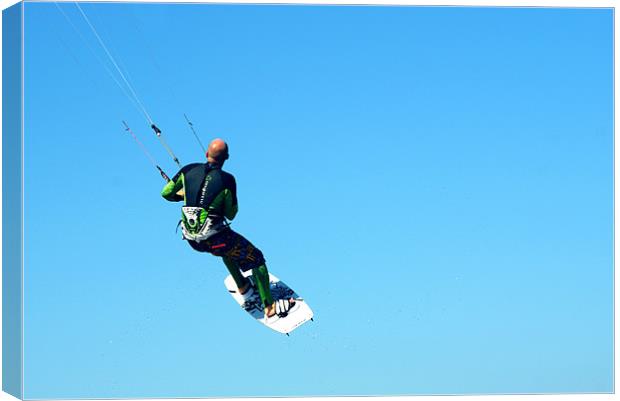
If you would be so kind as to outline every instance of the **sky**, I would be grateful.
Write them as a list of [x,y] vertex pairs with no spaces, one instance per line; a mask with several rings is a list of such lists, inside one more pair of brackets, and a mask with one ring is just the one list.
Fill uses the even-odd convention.
[[[25,3],[25,174],[24,361],[26,398],[193,397],[613,392],[613,13],[611,9],[503,8],[80,3],[112,60],[74,3]],[[203,142],[219,136],[229,142],[231,156],[224,168],[236,176],[240,210],[232,226],[264,251],[268,268],[305,298],[316,318],[286,337],[255,323],[227,294],[223,282],[227,273],[220,259],[193,251],[175,231],[181,207],[159,197],[164,181],[121,123],[126,121],[159,165],[171,176],[178,169],[152,132],[142,108],[134,103],[132,90],[183,164],[205,159],[182,114],[189,116]],[[111,59],[132,86],[128,90]]]

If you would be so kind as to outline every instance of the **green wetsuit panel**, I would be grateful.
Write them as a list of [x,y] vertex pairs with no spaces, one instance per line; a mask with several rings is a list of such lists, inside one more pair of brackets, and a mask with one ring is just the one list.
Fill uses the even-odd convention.
[[161,196],[167,200],[173,202],[184,201],[184,197],[177,194],[180,190],[184,188],[184,178],[182,173],[178,175],[178,179],[175,175],[176,181],[172,179],[165,185],[161,192]]

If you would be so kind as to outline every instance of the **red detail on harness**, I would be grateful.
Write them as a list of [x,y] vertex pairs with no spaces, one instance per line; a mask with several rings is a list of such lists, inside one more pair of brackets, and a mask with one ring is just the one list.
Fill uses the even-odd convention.
[[217,245],[211,246],[211,249],[216,249],[221,248],[226,246],[226,245],[224,242],[223,244],[219,244]]

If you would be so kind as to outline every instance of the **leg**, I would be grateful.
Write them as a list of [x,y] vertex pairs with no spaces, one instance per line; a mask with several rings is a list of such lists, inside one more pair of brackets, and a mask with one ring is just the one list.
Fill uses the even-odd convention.
[[213,253],[219,256],[223,256],[227,267],[235,279],[237,286],[243,289],[240,285],[243,281],[237,281],[234,271],[240,276],[242,276],[239,270],[244,271],[252,270],[252,274],[258,290],[261,300],[266,311],[273,305],[274,301],[270,291],[269,280],[269,276],[262,252],[251,243],[244,237],[230,229],[227,230],[212,240]]
[[268,269],[264,263],[260,266],[252,269],[252,274],[256,283],[262,303],[264,307],[265,318],[270,318],[276,315],[283,317],[287,315],[289,310],[296,304],[295,299],[291,298],[287,300],[283,299],[275,301],[271,293]]
[[[269,318],[272,317],[278,313],[278,308],[271,293],[269,283],[269,274],[266,265],[261,266],[253,269],[252,273],[255,278],[259,292],[260,297],[264,307],[265,318]],[[290,300],[286,300],[286,306],[280,306],[280,312],[285,316],[289,309],[295,304],[295,300],[291,298]],[[277,302],[283,302],[282,300]]]
[[222,258],[225,265],[226,265],[227,269],[233,278],[239,290],[239,294],[244,294],[248,288],[249,280],[244,277],[243,276],[238,268],[234,262],[229,257],[223,256]]
[[[235,282],[241,294],[244,294],[248,288],[249,280],[244,277],[243,276],[233,260],[221,254],[218,248],[213,249],[214,242],[209,241],[207,242],[202,242],[188,241],[188,244],[195,250],[201,252],[207,252],[215,255],[216,256],[222,256],[224,263]],[[218,234],[214,237],[215,243],[225,243],[227,240]]]
[[253,269],[252,274],[255,280],[263,306],[267,309],[274,303],[272,295],[270,290],[269,279],[269,274],[266,265],[262,265]]

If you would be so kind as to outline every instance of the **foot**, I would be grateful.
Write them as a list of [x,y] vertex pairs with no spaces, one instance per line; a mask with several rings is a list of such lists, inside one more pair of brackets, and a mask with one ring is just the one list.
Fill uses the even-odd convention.
[[291,298],[288,300],[277,300],[272,304],[266,307],[265,308],[265,319],[271,318],[277,315],[281,317],[285,317],[288,312],[295,304],[295,298]]
[[243,295],[247,293],[251,287],[249,280],[247,280],[245,284],[241,287],[238,288],[238,291],[240,295]]

